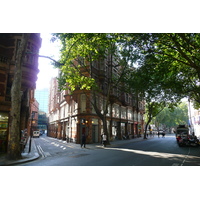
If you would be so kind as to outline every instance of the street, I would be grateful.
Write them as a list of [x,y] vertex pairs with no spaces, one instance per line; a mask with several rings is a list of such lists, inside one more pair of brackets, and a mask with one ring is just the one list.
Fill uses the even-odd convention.
[[150,138],[146,140],[137,141],[131,140],[126,140],[119,145],[113,145],[102,148],[100,145],[96,147],[91,148],[90,145],[86,145],[86,148],[81,148],[79,144],[67,143],[64,141],[53,138],[48,137],[44,135],[39,138],[34,138],[35,144],[41,156],[40,158],[34,161],[18,165],[21,166],[200,166],[200,147],[179,147],[176,142],[174,134],[169,134],[163,138],[155,136],[154,138]]

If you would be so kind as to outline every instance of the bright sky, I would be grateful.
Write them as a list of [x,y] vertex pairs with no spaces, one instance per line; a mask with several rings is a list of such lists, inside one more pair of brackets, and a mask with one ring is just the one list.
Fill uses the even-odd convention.
[[[57,76],[57,69],[54,69],[53,65],[51,65],[51,60],[46,58],[40,57],[39,58],[38,63],[39,61],[39,65],[38,67],[40,71],[38,74],[38,79],[36,83],[36,89],[38,90],[46,88],[49,88],[49,83],[51,78]],[[50,33],[41,33],[42,43],[39,54],[41,55],[48,56],[56,60],[60,59],[59,58],[59,46],[58,42],[51,42],[50,40],[52,36]]]

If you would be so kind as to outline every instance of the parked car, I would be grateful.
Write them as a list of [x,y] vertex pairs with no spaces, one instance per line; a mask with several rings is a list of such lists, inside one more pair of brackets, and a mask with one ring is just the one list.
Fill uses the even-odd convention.
[[40,133],[39,131],[38,131],[33,131],[33,137],[38,137],[39,139]]
[[184,137],[178,136],[178,140],[177,141],[179,146],[199,146],[199,140],[196,136],[190,135],[188,137]]

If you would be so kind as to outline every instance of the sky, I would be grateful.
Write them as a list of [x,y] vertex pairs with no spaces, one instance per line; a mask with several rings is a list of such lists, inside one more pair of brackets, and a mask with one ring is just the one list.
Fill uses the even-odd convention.
[[[57,75],[57,69],[54,69],[53,65],[51,65],[51,60],[46,58],[40,57],[39,57],[38,61],[39,65],[38,67],[40,71],[38,74],[38,79],[36,83],[36,88],[37,90],[41,90],[45,88],[49,88],[49,83],[52,77],[58,76]],[[52,36],[50,33],[41,33],[40,36],[42,39],[42,44],[40,49],[39,54],[40,55],[48,56],[56,60],[60,59],[59,58],[59,44],[58,42],[54,42],[54,43],[50,41]]]

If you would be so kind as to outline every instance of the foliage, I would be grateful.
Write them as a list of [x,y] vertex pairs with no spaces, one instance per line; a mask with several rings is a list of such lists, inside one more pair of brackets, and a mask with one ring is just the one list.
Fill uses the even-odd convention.
[[[70,89],[72,92],[76,89],[84,89],[88,90],[93,89],[97,89],[98,85],[95,83],[95,79],[92,77],[91,70],[97,60],[104,60],[107,56],[112,55],[112,56],[116,62],[111,66],[116,68],[120,66],[126,67],[130,60],[129,56],[130,56],[131,49],[127,49],[127,40],[123,39],[123,34],[117,34],[111,33],[113,34],[99,33],[83,33],[71,34],[63,33],[61,34],[54,34],[54,36],[60,39],[62,43],[63,47],[61,51],[61,58],[60,62],[62,65],[57,66],[61,69],[59,80],[59,85],[61,89]],[[68,83],[66,88],[66,82]],[[87,75],[90,74],[90,76]]]
[[[60,76],[58,79],[60,90],[67,89],[73,93],[76,89],[84,91],[90,90],[94,98],[90,100],[97,114],[103,122],[104,132],[107,133],[106,116],[108,112],[108,106],[111,102],[109,97],[113,88],[119,86],[123,81],[123,77],[130,65],[130,61],[136,59],[136,55],[132,54],[133,47],[128,45],[129,41],[125,34],[105,33],[80,33],[68,34],[64,33],[60,34],[54,34],[54,38],[55,37],[61,40],[62,46],[60,64],[56,66],[60,69]],[[99,70],[99,69],[104,71],[107,68],[106,74],[107,72],[109,74],[109,78],[107,78],[105,87],[102,87],[102,83],[98,82],[93,75],[93,71],[95,68]],[[103,111],[98,106],[98,97],[97,92],[104,93],[103,105]],[[116,69],[114,74],[113,71],[114,69]]]
[[[99,60],[103,59],[109,55],[113,55],[117,64],[112,63],[112,67],[124,66],[120,76],[113,76],[107,93],[108,94],[112,87],[115,80],[116,85],[120,82],[124,83],[124,90],[133,93],[138,100],[145,100],[147,107],[147,117],[148,115],[147,124],[151,118],[157,114],[165,107],[173,108],[184,97],[189,97],[196,101],[196,106],[200,106],[200,56],[199,52],[200,46],[200,34],[188,33],[146,33],[142,34],[136,33],[126,33],[122,34],[118,33],[89,33],[85,34],[81,33],[77,34],[72,33],[68,34],[53,34],[62,41],[63,47],[61,61],[62,65],[58,65],[62,72],[59,81],[61,88],[66,88],[67,81],[67,89],[73,91],[77,89],[98,91],[100,88],[93,78],[90,70],[93,65],[95,60]],[[86,75],[88,71],[90,75]]]
[[[69,68],[69,66],[74,64],[74,57],[78,58],[78,56],[86,58],[81,64],[87,65],[86,61],[93,61],[102,57],[106,56],[106,52],[111,53],[116,57],[120,58],[120,62],[124,61],[123,65],[128,63],[131,66],[136,63],[139,68],[143,66],[148,67],[147,63],[151,63],[151,67],[145,77],[147,80],[151,80],[151,76],[155,76],[159,80],[162,87],[171,92],[182,97],[187,97],[189,96],[199,102],[200,102],[200,90],[199,86],[200,76],[200,56],[199,52],[200,46],[200,34],[188,33],[161,33],[163,34],[153,33],[138,34],[129,33],[125,34],[113,33],[108,34],[104,33],[72,34],[63,33],[54,35],[61,39],[63,46],[62,50],[63,54],[61,61],[66,64],[62,69],[63,77],[74,77],[74,73],[78,73],[76,69]],[[79,85],[90,85],[93,87],[94,81],[88,82],[88,79],[85,79],[80,82],[69,83],[72,87],[82,82],[85,83]],[[61,83],[67,82],[66,80],[62,80]]]
[[180,124],[188,124],[188,108],[186,103],[184,102],[183,102],[173,109],[165,108],[164,108],[162,112],[161,112],[154,118],[153,123],[159,124],[163,124],[162,125],[169,128],[174,127]]
[[136,88],[137,93],[145,98],[147,110],[146,116],[148,116],[146,122],[147,124],[156,111],[153,111],[153,105],[155,102],[159,103],[165,102],[165,106],[172,108],[184,97],[189,97],[196,101],[195,106],[198,107],[200,102],[200,84],[199,86],[200,78],[200,56],[199,52],[200,46],[200,34],[186,33],[188,34],[168,33],[159,34],[146,33],[144,34],[130,34],[130,38],[132,35],[132,44],[137,50],[138,55],[137,68],[128,78],[130,84],[132,88]]
[[155,71],[151,71],[156,73],[159,75],[162,80],[162,87],[169,90],[175,94],[184,97],[188,97],[188,96],[200,104],[200,88],[199,84],[200,80],[200,56],[199,52],[200,46],[200,34],[188,33],[172,33],[152,34],[141,34],[141,38],[134,42],[134,46],[135,45],[140,49],[140,53],[144,55],[144,57],[149,57],[153,55],[156,62]]
[[146,124],[145,129],[144,138],[146,138],[146,134],[147,128],[153,118],[157,115],[166,107],[168,107],[173,108],[181,98],[181,96],[177,95],[174,94],[170,89],[163,87],[163,83],[162,85],[163,80],[160,78],[160,74],[157,70],[157,59],[155,54],[148,54],[144,59],[140,64],[142,65],[138,66],[139,67],[132,71],[131,75],[127,76],[127,78],[130,88],[130,90],[136,91],[138,96],[140,100],[144,100],[146,105],[145,113],[146,111],[145,120]]

